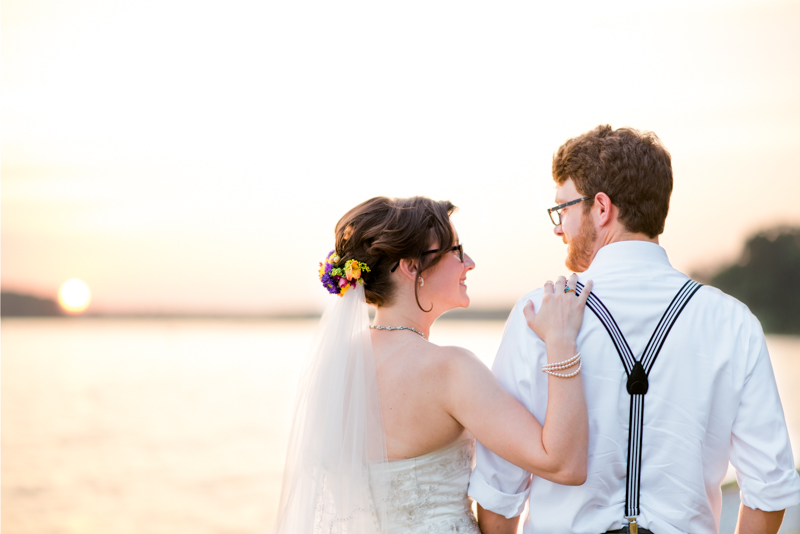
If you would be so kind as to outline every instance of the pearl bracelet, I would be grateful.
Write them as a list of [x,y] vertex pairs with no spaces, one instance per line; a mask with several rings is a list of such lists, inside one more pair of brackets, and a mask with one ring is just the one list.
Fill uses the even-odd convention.
[[579,361],[578,367],[574,372],[567,374],[559,373],[548,370],[543,370],[543,372],[547,372],[546,373],[556,377],[565,378],[570,378],[576,376],[580,371],[582,367],[582,363],[580,362]]
[[579,363],[581,359],[581,354],[579,351],[576,355],[569,359],[561,362],[557,362],[543,365],[542,367],[542,371],[545,372],[556,370],[562,370],[573,366]]

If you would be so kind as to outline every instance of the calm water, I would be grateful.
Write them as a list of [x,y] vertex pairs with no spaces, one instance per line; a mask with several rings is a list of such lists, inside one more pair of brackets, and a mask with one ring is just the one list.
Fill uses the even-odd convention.
[[[269,533],[273,527],[296,381],[315,321],[129,320],[70,318],[66,319],[6,319],[2,320],[2,529],[5,534]],[[795,459],[800,458],[800,338],[770,337],[768,342],[794,445]],[[466,345],[489,365],[502,335],[503,322],[450,322],[437,323],[432,338],[435,343]]]

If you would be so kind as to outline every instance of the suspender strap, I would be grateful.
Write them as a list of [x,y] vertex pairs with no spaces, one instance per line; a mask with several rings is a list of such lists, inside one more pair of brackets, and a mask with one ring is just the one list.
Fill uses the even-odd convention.
[[[640,359],[635,358],[628,343],[610,312],[600,299],[592,292],[588,298],[587,306],[594,312],[609,334],[622,362],[627,375],[627,390],[631,397],[629,423],[626,496],[625,513],[627,518],[640,515],[639,499],[640,493],[642,438],[645,395],[649,388],[648,377],[669,332],[686,305],[702,285],[692,280],[688,280],[677,293],[661,318]],[[582,293],[584,286],[579,281],[576,285],[576,294]]]

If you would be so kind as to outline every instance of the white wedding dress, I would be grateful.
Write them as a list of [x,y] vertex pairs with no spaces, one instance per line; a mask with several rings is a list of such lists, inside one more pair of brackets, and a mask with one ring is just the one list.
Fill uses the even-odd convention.
[[467,495],[470,474],[474,463],[475,440],[470,438],[459,440],[441,449],[421,456],[378,464],[370,469],[370,479],[387,487],[387,495],[375,503],[383,511],[384,531],[388,534],[406,533],[411,534],[481,534],[471,509],[471,501]]

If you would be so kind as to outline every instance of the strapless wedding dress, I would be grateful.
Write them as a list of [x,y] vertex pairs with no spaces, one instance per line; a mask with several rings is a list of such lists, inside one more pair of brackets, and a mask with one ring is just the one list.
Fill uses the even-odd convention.
[[474,463],[475,439],[461,439],[441,449],[418,457],[391,461],[370,469],[370,478],[381,481],[387,489],[387,495],[379,499],[378,505],[384,513],[386,532],[393,534],[405,533],[412,534],[481,534],[471,509],[471,501],[467,495],[470,474]]

